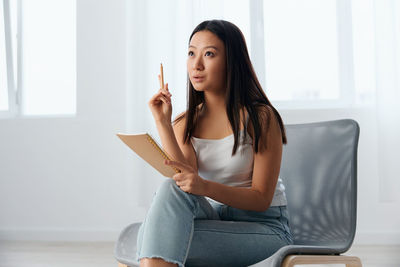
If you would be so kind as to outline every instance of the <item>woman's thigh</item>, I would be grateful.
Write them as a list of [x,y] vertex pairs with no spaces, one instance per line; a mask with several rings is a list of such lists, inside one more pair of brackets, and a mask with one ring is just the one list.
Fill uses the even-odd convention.
[[247,266],[260,261],[270,256],[283,246],[288,245],[288,241],[284,238],[285,233],[266,224],[257,222],[237,221],[209,220],[195,220],[194,225],[194,230],[189,252],[185,266]]

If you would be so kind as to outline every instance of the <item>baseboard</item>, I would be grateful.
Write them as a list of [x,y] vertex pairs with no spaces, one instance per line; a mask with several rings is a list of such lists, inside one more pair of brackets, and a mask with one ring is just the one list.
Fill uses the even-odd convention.
[[83,242],[115,242],[117,239],[121,230],[102,230],[80,229],[15,229],[0,229],[0,240],[27,241],[60,241]]
[[357,232],[353,244],[356,245],[400,245],[400,232]]

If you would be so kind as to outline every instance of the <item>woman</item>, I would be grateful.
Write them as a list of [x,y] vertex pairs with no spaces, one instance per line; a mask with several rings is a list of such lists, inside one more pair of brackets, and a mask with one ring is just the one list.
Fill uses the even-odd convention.
[[203,21],[196,27],[190,37],[187,64],[189,97],[187,111],[183,113],[171,124],[172,104],[168,84],[152,97],[148,103],[156,123],[163,147],[174,160],[164,162],[179,169],[181,173],[175,174],[172,179],[166,179],[157,191],[145,220],[141,226],[138,235],[137,259],[142,266],[248,266],[269,257],[281,247],[292,243],[283,184],[279,176],[282,148],[286,141],[285,131],[281,117],[269,101],[261,88],[251,64],[243,35],[237,27],[229,22],[221,20]]

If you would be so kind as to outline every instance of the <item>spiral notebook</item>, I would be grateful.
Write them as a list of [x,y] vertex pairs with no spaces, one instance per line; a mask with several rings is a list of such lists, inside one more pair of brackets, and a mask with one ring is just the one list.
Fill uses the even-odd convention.
[[116,135],[129,147],[139,156],[143,159],[159,172],[166,177],[172,178],[173,174],[181,172],[177,168],[170,166],[164,164],[164,160],[167,159],[172,160],[156,141],[152,137],[149,133],[139,134],[131,134],[117,133]]

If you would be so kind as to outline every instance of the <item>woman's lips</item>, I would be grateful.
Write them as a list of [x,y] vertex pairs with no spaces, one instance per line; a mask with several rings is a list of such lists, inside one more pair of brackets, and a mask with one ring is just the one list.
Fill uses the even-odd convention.
[[202,82],[204,80],[204,76],[195,76],[191,79],[193,79],[193,81],[199,83],[197,82]]

